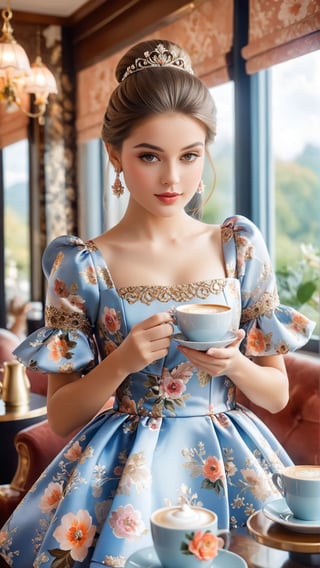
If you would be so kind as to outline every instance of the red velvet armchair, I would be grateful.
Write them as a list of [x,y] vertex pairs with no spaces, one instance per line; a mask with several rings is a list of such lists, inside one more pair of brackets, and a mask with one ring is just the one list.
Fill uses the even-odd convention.
[[286,407],[280,412],[276,414],[272,414],[266,410],[256,406],[240,393],[237,400],[258,415],[273,432],[296,464],[313,464],[320,465],[320,359],[318,355],[312,356],[299,353],[290,353],[285,356],[285,361],[289,382],[289,401]]

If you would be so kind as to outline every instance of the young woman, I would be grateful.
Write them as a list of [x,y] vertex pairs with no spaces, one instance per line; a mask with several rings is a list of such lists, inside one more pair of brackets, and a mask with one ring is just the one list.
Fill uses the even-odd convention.
[[[31,335],[16,351],[27,366],[49,373],[48,416],[52,428],[63,436],[86,423],[82,430],[51,464],[0,532],[1,555],[10,566],[123,567],[130,553],[151,544],[149,517],[154,509],[186,500],[208,507],[218,513],[220,528],[241,526],[266,500],[278,497],[270,480],[271,473],[292,462],[270,432],[254,415],[236,404],[236,386],[257,404],[273,412],[281,410],[288,400],[288,384],[282,353],[301,347],[308,339],[314,325],[292,309],[279,305],[269,256],[259,230],[246,218],[234,216],[217,225],[207,225],[186,213],[186,206],[200,187],[207,145],[215,138],[216,109],[206,86],[193,75],[187,53],[169,41],[154,40],[136,45],[119,62],[116,73],[119,84],[111,96],[104,118],[102,136],[116,173],[113,189],[119,196],[123,191],[121,171],[130,196],[126,214],[114,228],[86,243],[74,236],[61,236],[48,246],[43,261],[48,283],[46,327]],[[226,303],[232,306],[237,330],[231,344],[224,348],[213,346],[204,352],[180,346],[173,339],[172,309],[182,303]],[[98,414],[100,408],[115,393],[114,408]]]

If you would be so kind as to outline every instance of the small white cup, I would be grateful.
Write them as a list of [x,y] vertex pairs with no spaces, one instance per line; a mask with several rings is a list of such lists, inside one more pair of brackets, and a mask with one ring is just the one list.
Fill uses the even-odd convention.
[[232,310],[230,306],[222,304],[186,304],[177,307],[174,312],[173,316],[176,321],[177,325],[186,338],[191,341],[198,342],[211,342],[222,340],[231,329],[232,323]]
[[274,473],[272,479],[274,484],[283,496],[289,508],[296,518],[307,521],[320,521],[320,466],[312,465],[298,465],[284,468],[280,473]]
[[205,508],[184,506],[167,507],[154,511],[150,518],[152,536],[155,550],[163,568],[211,568],[214,560],[218,553],[218,549],[224,545],[228,548],[230,537],[229,531],[218,530],[218,519],[215,513]]

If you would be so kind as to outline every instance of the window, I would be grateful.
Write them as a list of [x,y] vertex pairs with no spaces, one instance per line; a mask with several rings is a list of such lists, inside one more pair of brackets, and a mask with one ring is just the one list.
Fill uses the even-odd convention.
[[320,336],[319,307],[320,279],[320,240],[319,236],[320,202],[320,112],[319,107],[320,85],[320,52],[318,51],[296,59],[274,66],[271,71],[271,104],[272,122],[271,129],[272,151],[272,166],[274,178],[275,220],[275,259],[280,296],[283,303],[291,305],[317,322],[316,335]]
[[2,152],[3,172],[4,227],[4,249],[5,271],[5,295],[7,304],[14,297],[18,297],[22,302],[30,299],[30,255],[29,222],[29,177],[28,154],[28,140],[22,140],[4,148]]
[[123,216],[129,196],[127,191],[118,200],[113,194],[111,188],[114,181],[115,172],[108,158],[107,153],[101,140],[97,138],[79,144],[79,225],[81,237],[88,240],[113,227]]
[[[216,179],[214,192],[211,198],[205,207],[203,217],[204,221],[211,223],[221,223],[228,216],[234,214],[234,110],[234,86],[233,82],[229,82],[212,88],[211,92],[217,108],[217,133],[216,138],[211,147],[210,152],[214,166]],[[207,190],[211,188],[213,175],[211,164],[206,164],[203,178],[206,186]]]

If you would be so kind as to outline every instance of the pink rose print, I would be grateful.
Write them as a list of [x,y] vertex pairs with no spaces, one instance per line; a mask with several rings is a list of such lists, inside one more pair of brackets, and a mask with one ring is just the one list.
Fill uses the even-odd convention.
[[184,406],[186,400],[190,395],[186,393],[186,386],[193,374],[193,367],[190,363],[184,362],[174,368],[170,371],[164,367],[160,378],[152,375],[148,375],[148,379],[145,385],[148,389],[146,397],[147,399],[154,398],[155,402],[153,406],[153,416],[156,417],[161,415],[163,407],[174,415],[175,413],[175,405]]
[[[92,519],[87,510],[80,509],[77,514],[69,513],[64,515],[61,520],[61,524],[54,531],[53,535],[60,545],[60,549],[67,551],[66,559],[69,556],[75,561],[83,562],[86,557],[88,552],[88,548],[92,545],[96,530],[96,526],[92,524]],[[57,558],[62,558],[59,554],[59,550],[51,550],[50,553]],[[69,564],[65,563],[64,565],[71,565],[69,561]]]
[[176,399],[180,398],[183,393],[186,389],[184,382],[180,379],[175,379],[165,368],[161,378],[160,389],[160,395],[167,398]]
[[223,478],[223,470],[221,462],[215,457],[213,456],[209,456],[206,460],[203,469],[204,476],[212,482],[216,482],[219,478]]
[[119,538],[124,538],[128,540],[135,540],[141,537],[146,531],[144,523],[141,519],[141,513],[133,508],[132,504],[129,504],[125,506],[119,506],[117,510],[113,511],[109,522],[115,536]]
[[301,334],[299,333],[307,334],[307,329],[308,319],[302,314],[293,310],[292,315],[292,324],[288,326],[292,328],[294,332]]
[[91,266],[88,266],[86,270],[83,274],[86,280],[89,284],[95,285],[97,282],[97,277],[96,272],[94,266],[90,265]]
[[67,297],[68,295],[68,290],[66,286],[65,282],[59,279],[55,279],[54,288],[55,293],[60,297]]
[[0,546],[2,546],[6,541],[8,537],[8,531],[4,530],[2,531],[0,531]]
[[56,334],[47,344],[47,348],[50,352],[48,358],[53,361],[58,362],[63,358],[67,358],[68,359],[72,358],[72,354],[70,349],[75,346],[75,342],[71,342],[66,338],[60,337]]
[[224,485],[223,481],[224,477],[224,468],[222,462],[214,456],[209,456],[205,461],[203,468],[203,474],[205,478],[200,486],[207,489],[213,488],[217,494],[224,490]]
[[116,312],[114,308],[110,308],[106,307],[104,309],[104,313],[103,320],[106,327],[109,333],[114,334],[120,329],[120,317],[118,313]]
[[80,459],[82,453],[82,449],[78,441],[77,441],[72,444],[72,445],[64,454],[65,457],[72,462],[76,461]]
[[51,511],[56,509],[59,503],[63,496],[63,491],[62,484],[55,482],[50,482],[40,500],[39,507],[42,512],[48,515]]
[[209,532],[196,531],[190,534],[186,534],[186,538],[191,541],[188,543],[183,542],[181,545],[181,550],[184,554],[191,555],[191,554],[201,561],[213,559],[217,555],[219,546],[219,538],[213,534]]
[[185,449],[182,450],[182,455],[187,459],[187,463],[183,466],[190,471],[192,477],[202,476],[204,478],[201,484],[202,489],[214,489],[217,494],[225,491],[224,484],[225,471],[223,462],[215,456],[211,456],[205,457],[206,453],[204,442],[199,441],[197,448]]

